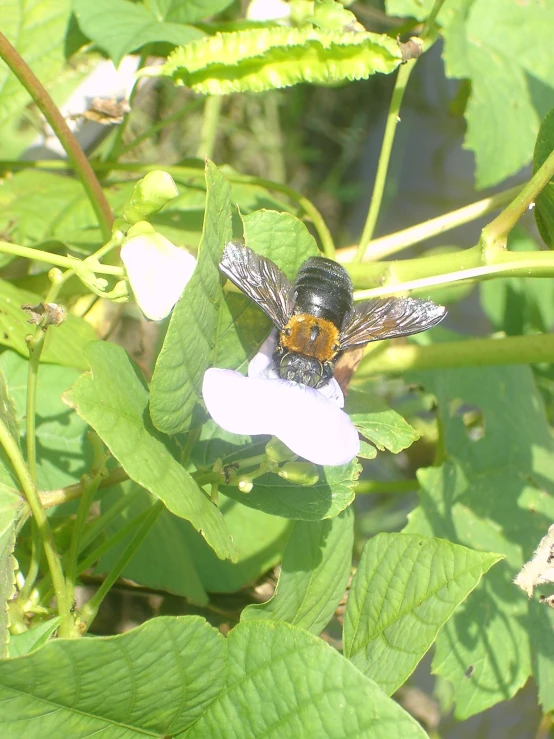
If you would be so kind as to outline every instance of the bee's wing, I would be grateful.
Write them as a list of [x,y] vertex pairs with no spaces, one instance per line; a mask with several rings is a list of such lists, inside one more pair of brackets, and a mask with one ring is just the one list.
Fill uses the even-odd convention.
[[408,297],[406,298],[391,298],[370,300],[357,304],[343,328],[340,338],[341,350],[345,350],[374,341],[414,334],[433,327],[441,321],[446,314],[446,309],[430,301]]
[[225,247],[220,264],[220,269],[225,275],[232,282],[261,308],[279,330],[283,329],[288,321],[292,310],[292,290],[291,283],[283,272],[270,260],[258,254],[242,244],[235,242],[230,242]]

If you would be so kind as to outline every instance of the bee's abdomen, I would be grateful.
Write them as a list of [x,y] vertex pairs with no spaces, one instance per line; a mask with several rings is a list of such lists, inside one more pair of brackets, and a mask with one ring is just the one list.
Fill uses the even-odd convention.
[[315,257],[309,259],[303,264],[298,273],[294,285],[295,299],[294,310],[296,314],[305,313],[331,321],[340,331],[346,313],[353,308],[353,287],[350,277],[344,268],[334,261],[321,257]]

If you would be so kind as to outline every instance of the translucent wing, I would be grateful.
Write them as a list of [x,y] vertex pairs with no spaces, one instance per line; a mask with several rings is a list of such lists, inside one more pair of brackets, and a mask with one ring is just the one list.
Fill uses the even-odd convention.
[[421,332],[438,324],[446,316],[446,309],[428,300],[409,298],[392,298],[371,300],[357,304],[343,328],[340,338],[341,350],[345,350],[374,341],[409,335]]
[[224,249],[220,265],[220,269],[226,276],[233,283],[262,309],[278,329],[282,330],[288,321],[292,310],[291,298],[292,292],[290,282],[284,273],[270,260],[256,253],[241,243],[229,242]]

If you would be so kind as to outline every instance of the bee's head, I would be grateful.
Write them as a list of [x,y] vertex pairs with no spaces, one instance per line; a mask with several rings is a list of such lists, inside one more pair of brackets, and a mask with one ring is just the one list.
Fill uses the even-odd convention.
[[293,352],[288,352],[279,359],[279,374],[281,378],[312,387],[317,388],[329,380],[331,375],[323,364],[314,357],[310,357]]

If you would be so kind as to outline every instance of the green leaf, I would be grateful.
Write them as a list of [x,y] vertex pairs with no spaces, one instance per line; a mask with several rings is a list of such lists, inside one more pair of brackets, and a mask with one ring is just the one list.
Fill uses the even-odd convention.
[[[551,71],[554,64],[554,53],[550,30],[554,21],[554,5],[537,2],[522,3],[499,0],[453,0],[445,4],[438,17],[445,39],[444,58],[448,77],[471,79],[471,92],[465,113],[467,128],[464,146],[475,152],[477,187],[484,188],[500,182],[529,164],[541,117],[554,105],[554,87]],[[434,0],[387,0],[387,12],[392,15],[407,15],[423,20],[429,16]]]
[[291,525],[288,520],[251,509],[233,500],[226,498],[220,491],[218,502],[237,552],[237,562],[219,560],[197,533],[189,526],[182,532],[192,558],[198,569],[200,578],[207,591],[224,593],[235,592],[241,588],[258,580],[281,560],[282,555]]
[[[70,74],[74,79],[79,76],[64,68],[65,62],[65,39],[71,11],[69,0],[50,0],[46,3],[25,3],[20,0],[2,0],[2,32],[16,48],[56,101],[60,104],[60,93],[67,84],[67,78]],[[0,158],[4,159],[17,157],[36,135],[34,127],[27,126],[25,136],[20,135],[21,114],[30,101],[29,95],[20,82],[7,66],[3,64],[0,68]]]
[[100,48],[106,51],[117,67],[124,56],[149,44],[157,42],[165,42],[176,46],[186,44],[203,36],[202,32],[191,26],[165,21],[164,16],[149,10],[144,5],[124,0],[95,0],[94,4],[87,0],[73,0],[73,9],[82,31]]
[[420,438],[420,434],[398,413],[392,409],[384,406],[382,402],[367,394],[350,389],[346,404],[346,409],[352,421],[363,436],[374,444],[378,450],[388,450],[395,454],[409,447],[415,441]]
[[478,584],[482,576],[502,555],[475,552],[445,540],[428,538],[413,535],[381,533],[369,540],[365,545],[351,588],[347,604],[344,626],[344,654],[367,676],[374,680],[390,696],[405,682],[432,644],[441,628],[456,608]]
[[223,295],[218,267],[223,246],[231,239],[231,213],[229,185],[213,164],[208,161],[206,168],[207,196],[203,235],[195,271],[173,311],[163,346],[157,361],[152,381],[150,409],[153,422],[158,429],[170,434],[185,431],[191,426],[193,409],[201,398],[201,386],[204,372],[212,363],[216,349],[215,342],[218,330],[218,318]]
[[[552,178],[536,199],[534,213],[538,229],[543,240],[550,249],[554,248],[554,178]],[[533,155],[533,175],[540,168],[554,149],[554,108],[548,114],[542,122],[538,134]]]
[[[290,525],[287,520],[250,509],[219,494],[218,504],[231,535],[237,554],[236,562],[218,559],[213,551],[187,521],[164,510],[141,546],[121,575],[147,587],[172,593],[185,597],[198,604],[207,603],[207,592],[234,592],[258,579],[280,561]],[[128,481],[102,498],[103,511],[119,500],[121,494],[130,494],[133,498],[128,508],[107,529],[111,535],[151,504],[151,496]],[[102,557],[96,568],[96,572],[108,572],[127,544],[123,542]]]
[[[55,489],[76,483],[89,468],[92,461],[90,450],[85,438],[88,425],[76,414],[63,403],[61,396],[79,377],[79,371],[72,368],[53,365],[41,365],[39,372],[36,402],[37,484],[41,490]],[[28,361],[12,351],[5,351],[0,356],[0,368],[5,374],[15,404],[16,420],[24,431],[27,406]]]
[[387,36],[366,32],[354,33],[327,32],[308,27],[294,29],[281,27],[273,27],[218,34],[213,37],[206,37],[174,51],[162,67],[148,69],[151,76],[168,76],[178,84],[186,86],[199,93],[221,95],[236,92],[257,92],[294,85],[303,82],[314,84],[327,84],[367,78],[376,72],[391,73],[401,63],[401,53],[396,42]]
[[[554,519],[554,446],[550,427],[531,370],[524,366],[515,366],[413,373],[410,378],[434,393],[438,402],[445,460],[441,466],[419,471],[420,507],[411,514],[406,532],[445,538],[473,549],[504,554],[507,560],[494,568],[443,628],[437,640],[433,671],[451,681],[458,719],[463,719],[510,697],[527,682],[532,672],[531,653],[544,654],[541,632],[528,627],[529,618],[538,606],[522,593],[515,592],[512,580],[532,553]],[[480,422],[468,425],[468,414]],[[533,675],[538,682],[544,674],[544,670]],[[545,696],[546,688],[539,682],[539,691]]]
[[[554,323],[554,283],[550,280],[533,279],[524,277],[512,278],[508,277],[485,281],[480,284],[479,289],[481,306],[496,331],[503,331],[509,335],[516,336],[534,332],[547,333]],[[516,227],[510,235],[508,248],[512,251],[537,251],[537,242],[520,228]]]
[[267,474],[255,479],[253,489],[249,494],[242,493],[235,487],[221,485],[221,490],[227,496],[241,502],[245,505],[269,514],[302,521],[316,521],[335,517],[353,502],[356,483],[362,467],[354,461],[346,465],[321,468],[320,481],[308,487],[295,485],[274,474]]
[[[158,517],[141,545],[123,571],[121,576],[131,580],[139,585],[156,590],[168,592],[189,599],[193,604],[204,605],[208,604],[208,597],[202,583],[199,570],[192,556],[184,531],[188,530],[203,541],[186,520],[174,515],[165,508]],[[102,514],[118,502],[123,494],[129,496],[130,502],[123,512],[108,525],[107,534],[112,535],[134,518],[154,505],[156,500],[146,491],[140,488],[133,482],[126,482],[110,491],[102,499]],[[130,533],[128,538],[112,548],[102,557],[95,568],[95,573],[108,573],[126,549],[133,534]],[[209,546],[205,545],[219,563]]]
[[[93,327],[81,318],[68,313],[67,319],[63,324],[57,327],[51,327],[47,332],[44,348],[40,359],[45,362],[84,369],[88,369],[88,362],[85,355],[85,346],[96,338]],[[25,337],[36,330],[28,324],[28,315],[21,310],[21,304],[38,304],[41,300],[40,296],[25,290],[16,287],[4,280],[0,280],[0,344],[10,347],[24,356],[28,356],[28,350]]]
[[16,526],[23,508],[23,501],[20,495],[0,482],[0,657],[6,656],[8,651],[8,628],[9,624],[8,605],[15,591],[15,578],[14,571],[16,567],[16,562],[13,554],[16,538]]
[[97,734],[124,739],[146,735],[176,735],[195,722],[219,693],[225,680],[226,666],[226,645],[223,637],[199,617],[165,618],[154,619],[127,633],[113,637],[50,641],[41,649],[18,659],[0,661],[0,698],[3,708],[0,718],[1,733],[5,736],[83,737]]
[[121,347],[105,342],[95,342],[89,346],[88,351],[92,372],[82,376],[63,398],[85,420],[92,426],[131,478],[158,498],[176,515],[189,520],[221,558],[234,558],[235,554],[231,539],[220,512],[148,427],[145,417],[147,417],[148,394],[135,368]]
[[188,732],[187,739],[198,739],[207,737],[255,739],[265,737],[320,737],[372,739],[423,739],[426,735],[418,723],[335,650],[313,635],[282,622],[250,622],[236,626],[228,636],[229,670],[225,688],[200,719]]
[[57,629],[61,622],[60,617],[54,617],[25,632],[10,636],[8,647],[9,657],[11,658],[25,655],[43,646]]
[[[75,256],[87,256],[103,242],[95,213],[80,182],[72,177],[29,169],[19,172],[4,180],[0,192],[0,229],[8,230],[14,242],[24,245],[63,254],[67,252],[67,244],[72,244]],[[115,213],[120,213],[135,184],[131,181],[119,183],[104,191]]]
[[502,0],[465,0],[444,30],[445,40],[444,58],[448,77],[471,78],[472,90],[466,110],[467,132],[464,145],[476,154],[476,183],[479,188],[492,186],[518,171],[530,162],[542,112],[554,105],[554,91],[551,71],[554,64],[554,50],[551,40],[550,29],[554,23],[554,5],[507,3]]
[[318,635],[324,629],[344,596],[350,574],[354,541],[354,516],[351,506],[333,519],[315,522],[296,521],[284,553],[280,575],[274,596],[265,604],[248,606],[241,614],[241,621],[260,620],[284,621]]
[[180,23],[193,23],[212,15],[219,13],[231,4],[233,0],[150,0],[149,4],[152,12],[158,12],[160,16],[171,22]]

